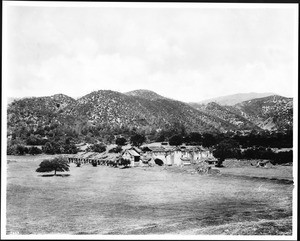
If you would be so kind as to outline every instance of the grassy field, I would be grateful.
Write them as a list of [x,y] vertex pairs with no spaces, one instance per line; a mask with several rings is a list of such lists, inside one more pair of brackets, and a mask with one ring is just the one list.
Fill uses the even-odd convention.
[[[220,175],[201,175],[194,173],[190,167],[181,168],[177,167],[139,167],[123,169],[100,166],[85,165],[80,168],[71,163],[69,176],[45,177],[34,171],[45,156],[29,157],[22,157],[8,156],[9,163],[7,167],[7,234],[123,234],[169,234],[202,235],[218,234],[227,235],[292,235],[292,196],[293,184],[280,180],[274,180],[259,178],[255,178],[255,172],[271,172],[264,169],[252,168],[250,174],[242,168],[233,167],[223,168]],[[292,173],[288,170],[282,175],[286,177]],[[273,168],[273,174],[275,169],[280,173],[284,173]],[[283,167],[290,171],[290,167]]]

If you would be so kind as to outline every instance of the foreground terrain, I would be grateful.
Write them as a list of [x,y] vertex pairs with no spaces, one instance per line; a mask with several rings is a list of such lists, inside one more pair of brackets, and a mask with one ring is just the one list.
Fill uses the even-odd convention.
[[[200,175],[192,171],[192,167],[139,167],[123,169],[102,166],[94,167],[88,164],[81,167],[70,164],[69,176],[63,176],[49,177],[35,171],[39,164],[46,156],[24,157],[8,156],[7,173],[7,234],[112,234],[116,235],[155,234],[173,234],[196,235],[224,234],[233,235],[292,235],[292,167],[288,166],[268,170],[252,167],[241,168],[232,166],[221,169],[221,175]],[[268,178],[254,178],[256,171],[262,177],[264,170]],[[283,176],[275,180],[274,173]]]

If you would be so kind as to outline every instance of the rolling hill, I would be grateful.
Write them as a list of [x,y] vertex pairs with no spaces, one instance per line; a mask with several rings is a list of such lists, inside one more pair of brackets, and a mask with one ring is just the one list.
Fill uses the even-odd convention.
[[241,115],[241,113],[232,106],[222,106],[214,102],[211,102],[207,104],[190,104],[196,109],[204,112],[218,117],[223,120],[236,126],[238,129],[243,130],[250,130],[254,129],[257,130],[261,130],[261,128],[246,118]]
[[123,94],[119,92],[106,90],[99,90],[91,93],[77,100],[77,102],[69,106],[66,112],[68,115],[79,116],[83,118],[87,121],[92,121],[95,125],[99,124],[104,125],[108,123],[112,126],[117,127],[125,126],[146,129],[158,129],[170,126],[176,122],[183,124],[188,130],[193,131],[217,130],[224,131],[230,128],[234,128],[234,126],[216,117],[197,110],[185,103],[178,101],[162,98],[158,95],[154,95],[153,92],[139,92],[139,94]]
[[121,134],[126,130],[134,130],[152,133],[162,129],[169,129],[175,125],[183,126],[187,131],[206,132],[212,131],[217,132],[244,130],[284,130],[292,128],[293,118],[293,99],[274,95],[267,97],[249,100],[230,106],[223,106],[214,102],[206,104],[190,104],[166,98],[148,90],[138,90],[125,93],[108,90],[98,90],[90,93],[76,100],[68,96],[61,94],[51,96],[24,98],[16,100],[9,104],[7,109],[8,135],[13,134],[22,138],[26,138],[32,134],[42,137],[61,135],[67,130],[69,134],[82,136],[89,135],[87,129],[92,128],[93,135],[99,135],[99,133]]
[[242,102],[235,105],[234,106],[238,113],[258,126],[263,129],[272,130],[279,130],[292,129],[293,125],[293,99],[284,97],[277,95],[273,95],[267,97],[254,99]]

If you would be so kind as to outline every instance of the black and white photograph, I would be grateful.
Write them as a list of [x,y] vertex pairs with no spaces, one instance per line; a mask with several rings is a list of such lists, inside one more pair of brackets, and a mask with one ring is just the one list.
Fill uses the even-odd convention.
[[2,71],[1,226],[1,239],[111,239],[262,240],[297,240],[298,164],[298,84],[299,4],[293,3],[112,2],[3,1],[2,20]]

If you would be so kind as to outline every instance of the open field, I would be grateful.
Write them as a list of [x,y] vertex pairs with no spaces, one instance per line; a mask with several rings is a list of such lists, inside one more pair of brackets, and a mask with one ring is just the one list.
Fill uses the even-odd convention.
[[35,173],[40,161],[47,156],[26,157],[8,156],[7,173],[7,234],[155,234],[180,234],[191,235],[195,234],[262,235],[292,235],[292,196],[293,186],[290,181],[255,178],[255,174],[262,175],[264,171],[270,179],[273,175],[283,175],[277,179],[292,180],[291,166],[279,167],[283,170],[274,168],[272,173],[270,170],[249,167],[245,169],[236,167],[221,168],[222,175],[200,175],[193,172],[191,167],[139,167],[123,169],[101,166],[85,165],[81,167],[70,166],[70,176],[42,177],[42,173]]

